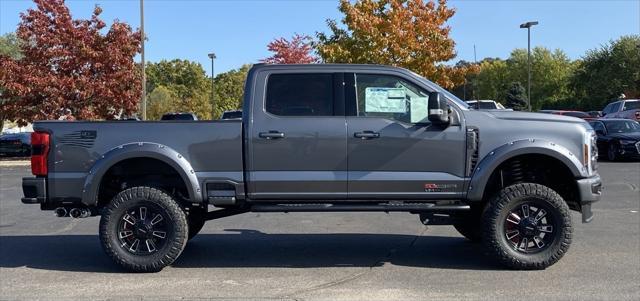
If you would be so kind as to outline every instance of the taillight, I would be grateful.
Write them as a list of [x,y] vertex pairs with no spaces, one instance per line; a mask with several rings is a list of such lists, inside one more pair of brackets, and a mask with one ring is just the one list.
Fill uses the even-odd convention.
[[32,152],[31,157],[31,164],[32,174],[38,176],[45,176],[48,174],[47,159],[49,150],[50,142],[50,138],[48,133],[44,132],[33,132],[31,135]]

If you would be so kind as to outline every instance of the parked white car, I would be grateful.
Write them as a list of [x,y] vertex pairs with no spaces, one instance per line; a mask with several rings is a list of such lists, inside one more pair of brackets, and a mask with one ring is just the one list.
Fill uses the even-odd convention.
[[494,110],[496,109],[503,110],[507,109],[501,104],[493,100],[470,100],[465,102],[468,104],[473,108],[476,108],[482,110]]

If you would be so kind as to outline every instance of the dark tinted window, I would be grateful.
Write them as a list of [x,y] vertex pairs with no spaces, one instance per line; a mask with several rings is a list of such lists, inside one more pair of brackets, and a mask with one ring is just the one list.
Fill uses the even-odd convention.
[[629,110],[640,109],[640,101],[625,101],[625,104],[623,110]]
[[[479,104],[479,108],[482,109],[497,109],[497,107],[495,103],[491,102],[480,102]],[[475,107],[478,105],[476,104],[472,105]]]
[[166,114],[161,117],[161,120],[197,120],[197,116],[196,118],[195,115],[187,113],[168,113],[170,114]]
[[577,117],[581,118],[590,117],[589,115],[583,112],[567,112],[563,114],[567,116]]
[[618,102],[613,104],[611,109],[610,112],[611,113],[615,112],[619,112],[621,108],[622,103],[620,102]]
[[23,143],[29,144],[30,142],[30,138],[31,132],[26,132],[28,133],[20,133],[10,134],[0,135],[0,141],[20,141]]
[[613,120],[611,121],[607,121],[606,120],[605,125],[609,133],[625,133],[640,132],[640,125],[638,122],[629,120]]
[[237,119],[242,118],[242,111],[231,111],[229,112],[224,112],[221,118],[222,119]]
[[273,74],[269,76],[267,85],[266,108],[267,112],[277,115],[284,116],[330,116],[334,114],[333,101],[333,75],[329,73],[319,74],[314,74],[306,73],[304,74]]

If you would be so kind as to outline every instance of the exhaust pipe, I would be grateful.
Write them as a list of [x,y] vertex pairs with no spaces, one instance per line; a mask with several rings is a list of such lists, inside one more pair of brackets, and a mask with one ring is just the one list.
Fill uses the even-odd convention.
[[85,218],[90,216],[90,212],[88,209],[84,208],[74,208],[69,211],[70,216],[74,218]]
[[55,212],[56,217],[63,217],[67,216],[67,210],[63,207],[59,207],[57,208],[56,208],[54,212]]

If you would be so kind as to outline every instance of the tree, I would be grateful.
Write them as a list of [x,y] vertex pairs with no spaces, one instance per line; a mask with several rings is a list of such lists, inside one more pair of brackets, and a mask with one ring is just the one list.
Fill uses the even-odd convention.
[[520,111],[528,109],[527,102],[526,90],[520,82],[512,82],[506,94],[506,106],[516,111]]
[[[20,51],[19,41],[15,34],[11,33],[0,36],[0,56],[5,56],[11,58],[9,59],[18,60],[22,57],[22,53]],[[13,100],[9,98],[0,98],[0,132],[4,127],[4,121],[11,116],[6,114],[8,113],[9,102]],[[3,91],[4,89],[3,85],[0,85],[0,95],[3,95]]]
[[[563,100],[571,96],[569,84],[570,78],[575,66],[564,52],[558,49],[552,51],[542,47],[536,47],[532,50],[531,73],[531,106],[536,110]],[[527,53],[526,49],[515,49],[507,61],[508,69],[510,73],[509,80],[523,83],[527,83]]]
[[640,35],[631,35],[622,37],[605,45],[598,49],[590,50],[577,64],[576,71],[570,79],[571,85],[575,92],[576,98],[581,100],[581,108],[592,110],[601,110],[607,103],[623,94],[628,98],[640,98]]
[[274,40],[267,45],[268,50],[274,53],[274,55],[262,60],[262,62],[270,64],[306,64],[315,63],[319,60],[312,55],[313,48],[311,44],[311,37],[304,35],[295,34],[290,41],[282,37]]
[[14,33],[8,33],[0,37],[0,55],[7,56],[15,60],[22,58],[22,54],[20,48],[20,44],[21,42]]
[[445,24],[454,14],[455,10],[447,7],[446,0],[438,0],[438,4],[431,0],[426,2],[419,0],[360,0],[353,4],[348,0],[341,0],[339,9],[344,15],[343,23],[346,28],[340,27],[335,20],[328,20],[327,24],[332,34],[317,33],[317,51],[324,61],[330,63],[373,63],[404,67],[420,74],[446,88],[450,88],[463,82],[466,71],[442,64],[456,57],[454,41],[449,37],[450,27]]
[[[534,111],[543,107],[552,107],[559,103],[564,103],[573,96],[569,84],[572,72],[575,68],[575,63],[571,62],[565,53],[560,50],[551,51],[542,47],[535,47],[532,52],[532,61],[531,104]],[[502,102],[506,100],[507,93],[513,82],[527,83],[528,75],[527,51],[523,49],[514,49],[507,60],[495,59],[484,59],[480,65],[480,71],[476,79],[476,84],[480,99],[491,99]]]
[[466,101],[467,100],[477,99],[477,92],[476,90],[477,78],[480,71],[480,65],[475,63],[466,61],[464,60],[460,60],[455,64],[454,69],[464,71],[460,74],[463,78],[455,80],[456,85],[452,88],[450,88],[451,93],[452,93],[461,99]]
[[497,59],[492,60],[483,60],[480,65],[480,70],[481,70],[476,78],[475,84],[479,99],[489,99],[502,102],[506,99],[506,94],[509,87],[510,80],[509,68],[506,61]]
[[23,124],[35,119],[57,119],[62,113],[62,109],[70,109],[77,119],[113,118],[115,114],[122,113],[129,115],[136,110],[140,96],[141,78],[133,59],[140,49],[141,36],[139,32],[133,32],[129,25],[115,20],[107,32],[103,34],[106,25],[99,17],[102,11],[100,7],[96,6],[90,19],[72,19],[70,13],[63,0],[34,0],[37,8],[28,10],[21,14],[21,19],[17,31],[17,39],[27,42],[20,44],[21,59],[15,59],[5,55],[0,55],[0,84],[3,88],[1,99],[14,99],[2,108],[9,118]]
[[163,114],[170,112],[178,111],[176,97],[174,92],[164,86],[160,85],[155,88],[147,97],[147,116],[149,120],[160,120]]
[[170,61],[165,60],[155,63],[149,63],[146,69],[147,81],[147,91],[153,91],[157,86],[162,86],[171,91],[174,96],[175,103],[172,107],[177,111],[195,113],[199,119],[210,119],[212,114],[210,99],[211,84],[210,79],[206,74],[204,69],[200,63],[194,62],[187,60],[175,59]]
[[215,91],[214,118],[219,118],[224,111],[241,109],[243,102],[244,87],[248,71],[252,65],[243,65],[241,68],[221,73],[216,76],[214,81]]

